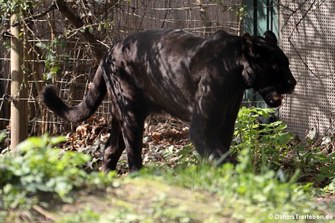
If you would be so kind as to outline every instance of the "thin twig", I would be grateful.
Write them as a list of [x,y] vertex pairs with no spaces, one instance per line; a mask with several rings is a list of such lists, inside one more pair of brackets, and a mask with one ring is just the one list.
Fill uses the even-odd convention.
[[35,205],[34,204],[33,209],[48,219],[53,220],[51,221],[56,221],[60,219],[56,216],[56,215],[45,210],[41,207],[37,205]]
[[[32,15],[24,18],[23,21],[24,23],[28,23],[30,21],[38,18],[43,17],[49,13],[50,12],[56,9],[57,9],[56,5],[53,3],[47,10],[38,14]],[[18,26],[22,21],[15,23],[11,26],[15,27],[13,26]]]
[[71,23],[73,25],[78,29],[82,29],[83,27],[83,32],[81,33],[85,40],[91,44],[94,53],[97,61],[100,61],[104,54],[105,50],[101,50],[106,48],[103,46],[105,45],[101,45],[98,40],[93,34],[89,32],[89,29],[85,28],[85,26],[84,22],[69,9],[64,1],[65,0],[56,0],[55,3],[56,4],[58,9]]

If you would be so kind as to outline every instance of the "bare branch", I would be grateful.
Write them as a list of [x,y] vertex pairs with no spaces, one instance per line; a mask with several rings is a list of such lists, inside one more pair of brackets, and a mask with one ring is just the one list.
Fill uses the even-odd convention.
[[[23,21],[25,23],[31,22],[30,21],[35,19],[40,18],[46,15],[50,12],[58,8],[56,6],[53,2],[53,4],[51,4],[51,6],[46,10],[45,11],[38,14],[32,15],[24,18]],[[17,26],[21,23],[19,22],[16,23],[11,26],[15,27],[13,26]]]
[[[309,67],[306,61],[302,58],[301,54],[300,54],[292,41],[293,34],[294,34],[301,22],[305,19],[308,14],[316,4],[316,0],[313,0],[307,10],[302,16],[294,25],[294,27],[291,32],[288,38],[288,41],[293,48],[294,50],[297,54],[299,58],[308,70],[313,76],[317,77],[317,76],[313,70]],[[288,22],[292,16],[302,9],[302,7],[310,0],[305,0],[305,2],[300,5],[296,10],[289,10],[293,12],[288,16],[287,20],[283,26],[282,29],[289,24],[288,23]],[[322,2],[317,5],[320,6],[325,0],[322,1]]]
[[89,29],[85,28],[85,23],[68,8],[66,3],[62,0],[56,0],[55,3],[58,9],[71,23],[75,28],[84,30],[81,33],[84,39],[91,44],[94,53],[97,61],[101,61],[100,60],[104,54],[105,50],[105,46],[101,44],[95,36],[90,32],[89,33]]

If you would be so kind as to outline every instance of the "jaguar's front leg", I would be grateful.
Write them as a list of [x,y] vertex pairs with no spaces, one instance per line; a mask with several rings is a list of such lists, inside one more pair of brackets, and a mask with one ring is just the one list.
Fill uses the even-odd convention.
[[235,89],[231,86],[226,86],[223,82],[220,86],[220,82],[211,81],[207,79],[203,79],[199,84],[192,115],[190,130],[190,138],[195,147],[200,155],[205,158],[212,158],[221,163],[225,161],[230,161],[229,150],[233,135],[234,127],[243,94],[243,90]]

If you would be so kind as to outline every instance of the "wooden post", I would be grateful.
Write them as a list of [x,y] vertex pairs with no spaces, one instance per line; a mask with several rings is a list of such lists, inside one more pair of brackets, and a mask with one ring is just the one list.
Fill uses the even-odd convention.
[[18,15],[13,14],[10,21],[11,25],[11,29],[10,30],[12,35],[11,40],[11,57],[10,55],[11,63],[11,111],[10,118],[11,140],[11,150],[14,151],[17,145],[27,137],[27,120],[28,116],[27,111],[27,100],[26,85],[22,81],[23,79],[21,65],[22,67],[22,45],[20,39],[20,27],[18,24]]

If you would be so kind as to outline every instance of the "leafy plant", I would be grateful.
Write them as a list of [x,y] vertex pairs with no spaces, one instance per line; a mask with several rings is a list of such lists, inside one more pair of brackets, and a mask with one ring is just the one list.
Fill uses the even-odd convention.
[[13,13],[16,13],[21,11],[25,11],[31,8],[32,8],[34,2],[33,1],[19,0],[0,0],[0,9],[2,16],[7,16]]
[[7,136],[6,132],[5,131],[1,131],[0,134],[0,143],[2,143],[5,139]]
[[275,109],[249,108],[242,107],[240,111],[235,126],[235,139],[232,146],[232,151],[236,153],[245,148],[250,148],[250,159],[252,159],[252,165],[249,167],[254,169],[254,171],[264,170],[264,167],[269,167],[273,169],[278,169],[282,167],[282,163],[286,158],[287,154],[292,148],[293,135],[286,130],[287,126],[281,121],[275,121],[271,123],[262,123],[260,119],[267,119],[274,115]]
[[320,147],[315,147],[307,143],[308,144],[300,144],[295,147],[294,155],[291,160],[290,165],[301,170],[301,181],[308,182],[312,182],[316,186],[324,186],[328,183],[335,178],[335,172],[334,174],[335,164],[335,153],[333,152],[329,154],[324,152]]
[[252,161],[248,167],[256,173],[269,170],[281,170],[284,174],[281,176],[292,176],[299,169],[299,181],[311,182],[315,185],[323,185],[335,177],[334,171],[335,165],[335,153],[326,154],[321,148],[314,146],[308,142],[304,143],[300,142],[296,142],[294,135],[286,130],[287,126],[282,121],[275,121],[271,123],[264,123],[260,122],[261,118],[268,118],[274,115],[274,109],[248,108],[241,108],[235,127],[235,138],[231,148],[233,153],[237,154],[245,148],[249,148],[249,157]]
[[99,222],[100,216],[99,214],[87,208],[84,210],[82,210],[78,213],[65,216],[61,219],[56,221],[56,223],[73,223],[92,222]]
[[90,156],[80,153],[68,151],[63,151],[54,147],[59,143],[64,141],[64,137],[49,137],[45,135],[41,137],[33,137],[28,139],[19,145],[16,153],[8,153],[0,156],[0,208],[8,209],[9,208],[16,208],[25,205],[29,206],[37,202],[39,198],[46,196],[50,196],[63,201],[67,202],[71,201],[70,192],[78,188],[93,185],[101,188],[112,181],[114,174],[106,175],[102,173],[97,173],[87,174],[82,168],[84,164],[90,160]]
[[64,48],[65,46],[65,41],[61,38],[55,38],[54,40],[47,44],[43,42],[39,42],[35,45],[44,51],[44,55],[43,56],[45,59],[45,68],[46,74],[45,72],[44,77],[47,81],[53,78],[61,72],[61,64],[67,61],[69,57],[69,55],[65,54],[60,54],[55,50],[57,47]]

